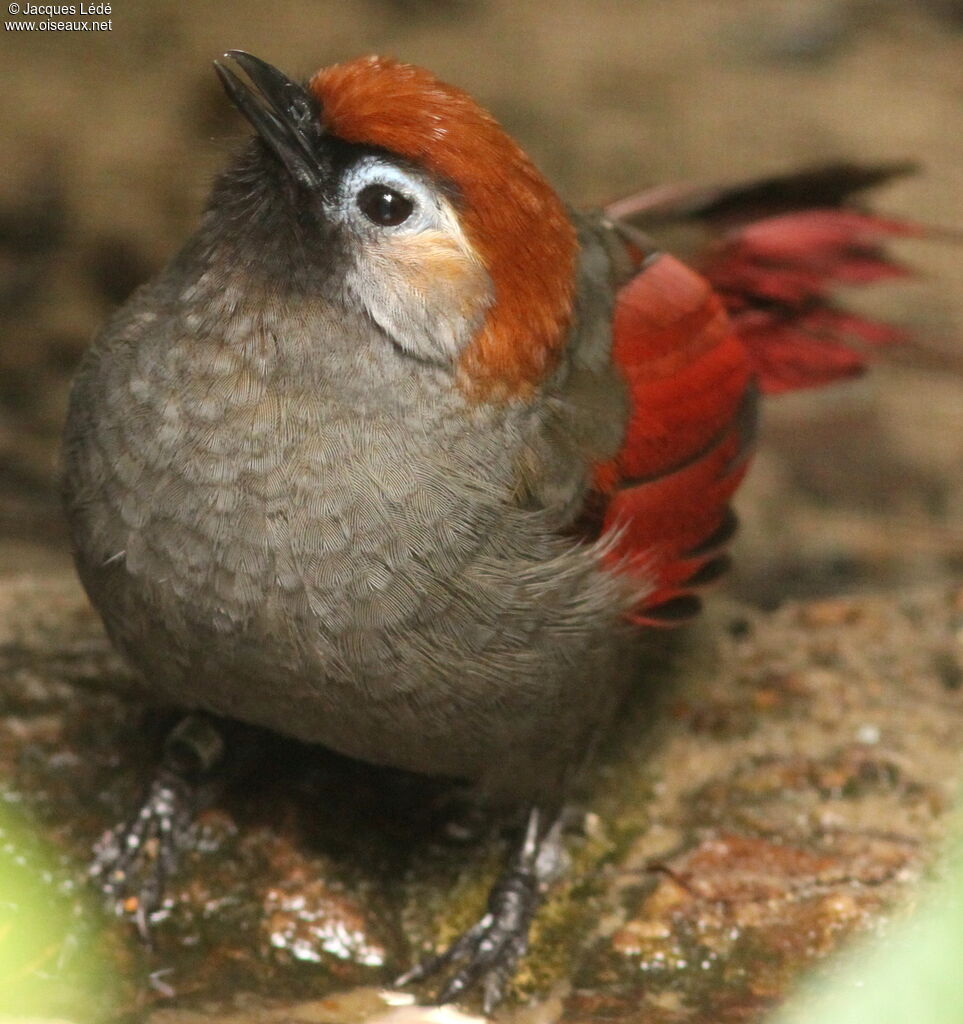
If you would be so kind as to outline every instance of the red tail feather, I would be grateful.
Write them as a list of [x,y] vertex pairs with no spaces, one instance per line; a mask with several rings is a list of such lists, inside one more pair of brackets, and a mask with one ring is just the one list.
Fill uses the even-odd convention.
[[[735,526],[727,505],[749,466],[754,429],[756,388],[772,393],[820,385],[861,372],[872,348],[904,340],[900,330],[833,306],[832,293],[837,286],[870,283],[906,274],[881,248],[888,239],[925,233],[912,225],[844,208],[806,208],[805,196],[809,187],[822,204],[842,204],[856,191],[904,171],[905,167],[867,168],[839,165],[729,189],[660,191],[614,204],[608,212],[662,221],[692,218],[725,230],[700,260],[701,276],[665,254],[650,259],[619,293],[613,324],[613,358],[625,377],[631,399],[623,448],[612,461],[596,468],[596,493],[590,505],[602,508],[596,527],[614,538],[608,562],[614,570],[641,575],[653,588],[632,617],[641,624],[674,625],[698,610],[697,591],[726,569],[723,549]],[[638,253],[630,230],[629,251]]]
[[732,232],[709,251],[701,268],[728,308],[736,331],[745,343],[763,391],[770,393],[821,385],[862,371],[868,354],[857,346],[880,345],[902,340],[901,332],[873,320],[835,309],[830,299],[837,285],[862,285],[906,275],[907,271],[888,257],[880,246],[887,238],[920,235],[920,229],[906,223],[879,218],[849,210],[812,210],[768,218]]

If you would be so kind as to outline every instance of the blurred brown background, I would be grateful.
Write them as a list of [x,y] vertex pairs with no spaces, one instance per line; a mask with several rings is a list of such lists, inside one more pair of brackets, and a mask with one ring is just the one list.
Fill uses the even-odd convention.
[[[194,225],[212,174],[244,131],[211,72],[210,61],[227,48],[246,48],[296,75],[363,52],[380,51],[424,65],[475,94],[518,137],[569,200],[587,205],[669,179],[717,182],[833,159],[918,159],[925,171],[889,187],[875,199],[880,210],[930,224],[963,229],[963,4],[949,0],[596,0],[446,0],[237,0],[233,3],[116,0],[110,33],[1,33],[0,152],[0,568],[54,568],[67,561],[54,484],[57,442],[72,368],[105,314],[169,257]],[[899,247],[919,277],[854,299],[913,329],[919,341],[857,384],[781,400],[770,408],[756,470],[744,492],[736,594],[769,605],[788,595],[871,587],[902,587],[924,579],[959,578],[963,567],[963,250],[960,244],[917,242]]]

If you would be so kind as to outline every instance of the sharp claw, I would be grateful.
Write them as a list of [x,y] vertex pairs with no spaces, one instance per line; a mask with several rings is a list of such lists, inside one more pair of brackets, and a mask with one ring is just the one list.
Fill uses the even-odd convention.
[[439,1006],[456,1000],[475,980],[476,974],[470,970],[470,964],[454,975],[443,988],[434,1001]]
[[490,914],[486,914],[483,918],[460,936],[454,943],[441,953],[426,959],[417,964],[395,980],[394,987],[401,987],[411,983],[419,981],[442,969],[452,962],[462,958],[471,948],[476,939],[481,935],[491,926],[492,920]]
[[424,963],[419,963],[414,966],[394,979],[391,984],[393,988],[401,988],[421,980],[428,975]]
[[134,922],[139,936],[141,940],[146,946],[150,947],[153,941],[150,929],[149,914],[145,903],[139,902],[136,910],[134,914]]
[[484,1015],[489,1017],[504,997],[507,979],[502,971],[492,971],[486,977],[484,985],[482,1006]]
[[484,1011],[488,1015],[502,999],[519,961],[527,952],[529,925],[548,885],[558,874],[562,858],[556,847],[561,845],[561,825],[557,822],[543,833],[539,811],[534,808],[529,817],[524,838],[518,849],[510,869],[493,887],[485,916],[463,934],[445,951],[416,965],[397,979],[394,985],[401,986],[420,981],[455,962],[464,961],[442,988],[435,1002],[440,1005],[455,1000],[477,982],[481,982]]
[[455,962],[467,959],[466,963],[446,982],[434,1002],[439,1005],[454,1001],[478,981],[482,981],[485,1012],[489,1013],[502,998],[508,981],[521,957],[527,949],[527,931],[538,896],[535,889],[530,889],[533,906],[522,913],[514,901],[510,901],[498,911],[494,907],[477,923],[456,940],[446,951],[415,966],[396,981],[398,986],[421,980]]
[[540,811],[536,807],[529,815],[524,841],[520,852],[519,863],[527,868],[534,865],[539,844],[540,816]]
[[450,949],[443,953],[423,960],[401,975],[393,983],[393,987],[399,988],[422,980],[444,967],[450,959]]

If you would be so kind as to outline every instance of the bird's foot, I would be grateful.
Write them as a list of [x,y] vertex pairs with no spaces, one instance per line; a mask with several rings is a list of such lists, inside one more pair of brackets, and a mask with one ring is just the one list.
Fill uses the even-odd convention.
[[162,769],[157,775],[140,807],[131,818],[108,831],[94,847],[94,858],[88,871],[117,913],[131,919],[142,939],[149,944],[151,915],[161,908],[167,881],[176,869],[181,851],[189,834],[194,812],[193,788],[183,779]]
[[130,918],[144,942],[150,944],[151,916],[162,907],[167,881],[176,871],[181,854],[188,842],[194,817],[199,805],[201,783],[223,756],[223,742],[216,728],[205,718],[193,715],[182,720],[166,738],[162,762],[138,810],[127,820],[109,830],[94,847],[94,856],[89,872],[117,914]]
[[400,986],[419,981],[452,965],[461,964],[441,989],[436,1001],[441,1004],[453,1001],[476,984],[481,985],[484,1012],[488,1014],[500,1003],[519,962],[527,950],[530,925],[548,887],[560,875],[564,859],[561,837],[561,823],[557,820],[545,833],[540,830],[540,812],[535,808],[529,816],[524,839],[513,862],[491,889],[485,915],[441,953],[425,960],[397,979],[395,985]]

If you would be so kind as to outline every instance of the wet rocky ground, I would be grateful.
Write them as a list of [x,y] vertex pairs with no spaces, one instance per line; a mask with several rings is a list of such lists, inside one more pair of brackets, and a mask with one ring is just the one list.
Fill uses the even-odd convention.
[[[389,979],[476,916],[511,837],[496,826],[463,837],[460,794],[443,785],[367,768],[285,743],[259,746],[258,770],[203,813],[191,854],[145,950],[126,923],[105,915],[83,876],[92,842],[138,798],[156,755],[166,713],[142,704],[73,579],[55,494],[56,449],[70,374],[98,322],[171,254],[193,225],[209,180],[241,131],[208,67],[223,48],[244,46],[295,73],[373,49],[423,63],[469,89],[497,112],[573,202],[594,203],[658,181],[724,181],[832,159],[919,159],[924,171],[889,187],[874,200],[886,212],[946,228],[963,228],[963,37],[954,0],[772,0],[518,4],[504,0],[233,3],[116,4],[114,32],[95,39],[1,34],[0,270],[0,1015],[41,1014],[83,1023],[456,1021],[458,1011],[425,1009],[430,989],[392,994]],[[933,240],[901,244],[899,254],[916,275],[853,301],[911,329],[915,341],[857,383],[769,405],[755,468],[741,494],[736,571],[703,623],[651,659],[635,704],[578,798],[585,817],[568,838],[574,871],[550,896],[505,1020],[676,1024],[756,1021],[853,932],[886,933],[915,901],[920,879],[937,874],[960,765],[963,692],[963,280],[958,243]]]
[[[535,924],[534,949],[519,975],[516,993],[529,1006],[503,1011],[502,1020],[720,1024],[757,1019],[784,996],[805,968],[821,961],[853,932],[880,931],[911,904],[918,880],[936,869],[958,775],[963,734],[963,589],[940,586],[899,595],[794,602],[771,614],[722,605],[698,631],[654,659],[636,698],[578,797],[583,812],[568,837],[573,869],[552,893]],[[475,918],[506,850],[506,835],[494,826],[463,835],[458,790],[283,743],[264,746],[252,773],[201,816],[186,863],[153,927],[153,950],[141,946],[129,924],[102,913],[83,875],[91,844],[132,805],[149,775],[161,717],[130,696],[127,672],[112,653],[78,586],[61,576],[0,578],[0,674],[4,680],[0,725],[1,878],[16,880],[12,901],[0,907],[0,959],[9,981],[2,997],[24,1012],[35,1004],[75,1022],[148,1019],[153,1024],[250,1021],[432,1020],[400,993],[380,990],[414,958],[450,938]]]

